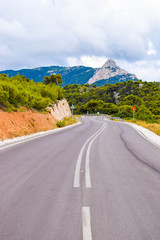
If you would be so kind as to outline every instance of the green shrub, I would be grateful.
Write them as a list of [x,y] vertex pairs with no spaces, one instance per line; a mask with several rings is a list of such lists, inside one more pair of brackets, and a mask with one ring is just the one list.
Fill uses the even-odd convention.
[[118,113],[118,106],[112,103],[105,103],[105,107],[104,112],[107,114],[113,114]]
[[131,111],[132,107],[133,106],[126,105],[121,106],[119,107],[117,116],[121,118],[131,118],[132,116],[132,109]]
[[65,126],[66,124],[67,123],[63,120],[64,121],[57,121],[56,126],[60,128]]
[[63,94],[62,90],[60,86],[52,83],[50,83],[47,85],[43,83],[34,83],[33,80],[30,80],[24,76],[17,75],[13,77],[9,78],[8,79],[8,75],[0,74],[0,107],[5,111],[17,111],[18,108],[25,107],[31,109],[41,110],[42,111],[52,103],[52,104],[59,100],[63,98]]

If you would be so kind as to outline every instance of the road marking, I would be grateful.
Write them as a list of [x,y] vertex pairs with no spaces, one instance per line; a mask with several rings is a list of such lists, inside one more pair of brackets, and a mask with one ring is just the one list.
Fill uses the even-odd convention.
[[80,186],[80,171],[82,159],[83,153],[85,148],[89,141],[93,138],[98,134],[100,133],[104,126],[104,123],[103,126],[95,133],[88,139],[87,140],[83,145],[80,151],[77,162],[75,171],[74,182],[74,187],[77,188]]
[[[4,149],[9,148],[16,145],[30,141],[39,138],[53,134],[61,131],[66,130],[70,128],[76,127],[78,125],[82,123],[80,122],[67,126],[64,126],[66,127],[51,130],[40,132],[33,134],[32,134],[25,136],[19,137],[12,141],[7,143],[3,142],[1,146],[1,140],[0,143],[0,151]],[[5,144],[9,144],[5,146],[2,145]]]
[[130,123],[124,122],[126,123],[121,122],[121,124],[125,124],[131,127],[135,130],[144,138],[149,142],[155,146],[159,148],[160,148],[160,145],[156,143],[156,142],[149,138],[149,136],[147,137],[145,133],[144,133],[136,127],[142,127],[140,126],[135,124],[134,126],[132,123]]
[[17,141],[19,142],[11,143],[11,144],[0,148],[0,151],[4,149],[9,148],[13,146],[19,145],[19,144],[27,142],[44,136],[46,135],[39,135],[41,136],[37,136],[22,140]]
[[90,150],[92,145],[95,139],[102,133],[106,126],[106,124],[103,124],[103,126],[101,130],[90,142],[88,146],[87,152],[86,155],[85,171],[85,176],[86,188],[91,188],[91,183],[90,170],[89,166]]
[[90,210],[90,208],[88,207],[82,207],[82,220],[83,236],[83,240],[92,240],[91,225]]

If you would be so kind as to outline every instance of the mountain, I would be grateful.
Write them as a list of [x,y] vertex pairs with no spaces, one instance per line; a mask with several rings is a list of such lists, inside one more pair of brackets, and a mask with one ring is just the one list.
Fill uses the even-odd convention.
[[114,61],[110,59],[101,67],[103,68],[95,68],[82,66],[68,67],[52,66],[46,67],[42,67],[31,69],[23,69],[15,71],[13,70],[0,71],[0,74],[4,73],[8,75],[9,77],[17,75],[17,74],[25,76],[30,79],[33,79],[35,83],[36,82],[43,82],[43,77],[45,76],[49,76],[52,74],[62,74],[63,83],[62,87],[68,84],[79,84],[79,85],[88,83],[91,84],[95,83],[99,86],[106,84],[120,82],[131,80],[137,80],[137,77],[133,74],[131,74],[117,66],[115,61]]
[[77,84],[81,85],[82,84],[86,84],[89,79],[93,76],[96,71],[96,69],[89,67],[82,66],[68,67],[52,66],[48,66],[50,67],[42,67],[31,69],[23,69],[15,71],[14,70],[10,70],[0,71],[0,74],[4,73],[8,75],[9,77],[17,75],[17,74],[25,76],[30,79],[33,79],[35,83],[36,82],[43,82],[43,77],[45,76],[49,76],[52,74],[62,74],[63,84],[62,86],[69,84]]
[[93,77],[90,78],[88,82],[90,84],[96,83],[99,85],[103,85],[106,83],[112,83],[125,81],[132,80],[137,80],[137,79],[136,75],[128,73],[128,72],[122,69],[118,66],[117,66],[115,61],[111,59],[108,59],[106,63],[101,67],[103,68],[97,69],[97,70],[93,76]]

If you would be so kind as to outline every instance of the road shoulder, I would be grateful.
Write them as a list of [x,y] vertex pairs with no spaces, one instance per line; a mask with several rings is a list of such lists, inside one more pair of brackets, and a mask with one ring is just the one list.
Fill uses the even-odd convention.
[[125,123],[127,122],[121,124],[126,124],[131,126],[132,127],[140,134],[146,139],[156,146],[160,148],[160,136],[159,136],[153,132],[148,129],[144,128],[141,126],[131,123]]
[[5,146],[7,147],[15,145],[13,144],[18,144],[24,142],[29,141],[33,139],[41,137],[55,133],[69,129],[77,126],[81,124],[82,122],[80,121],[74,124],[70,125],[64,127],[51,130],[45,131],[40,132],[25,136],[17,137],[18,138],[9,139],[2,141],[0,141],[0,150],[4,148]]

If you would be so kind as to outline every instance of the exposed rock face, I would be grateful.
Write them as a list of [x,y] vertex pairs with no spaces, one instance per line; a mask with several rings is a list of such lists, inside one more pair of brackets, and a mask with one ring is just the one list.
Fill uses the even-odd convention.
[[130,79],[137,79],[136,75],[132,74],[130,74],[126,71],[122,69],[118,66],[117,66],[115,61],[111,59],[108,59],[106,63],[101,67],[103,68],[98,69],[95,74],[94,74],[92,78],[89,79],[88,83],[91,84],[101,80],[108,79],[113,77],[118,76],[124,77],[124,81],[125,80],[125,76],[128,76],[129,74]]
[[70,107],[69,106],[68,102],[64,99],[60,101],[51,108],[48,108],[51,110],[51,114],[55,119],[60,120],[64,119],[66,117],[70,117],[71,115]]

